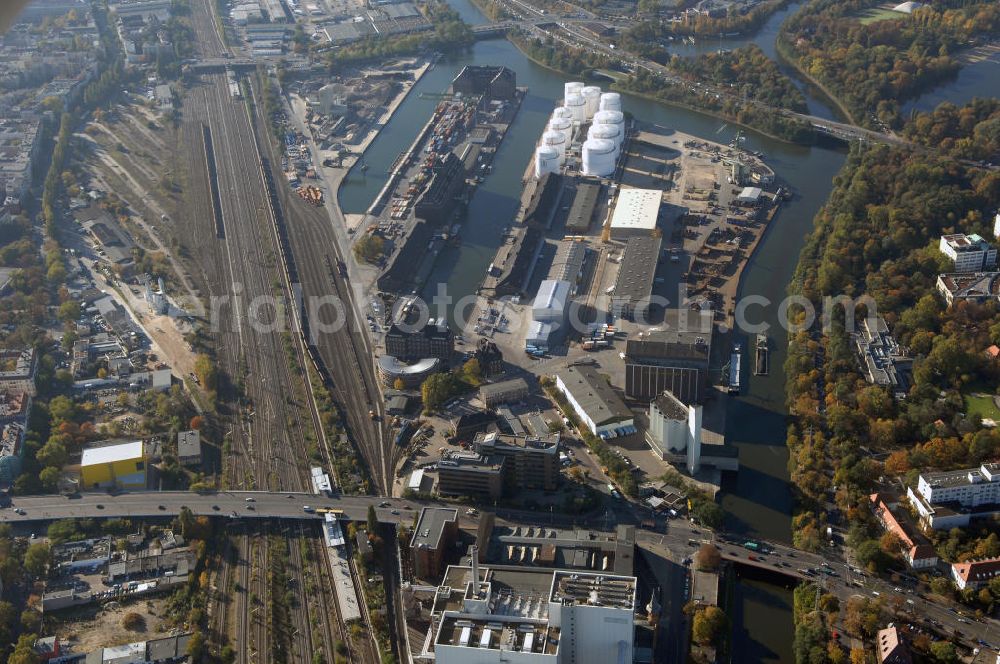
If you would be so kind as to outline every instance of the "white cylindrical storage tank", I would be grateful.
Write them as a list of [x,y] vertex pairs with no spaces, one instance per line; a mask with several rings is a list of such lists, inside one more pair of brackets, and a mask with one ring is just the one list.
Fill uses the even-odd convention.
[[564,100],[568,99],[572,95],[580,93],[584,87],[584,82],[568,82],[564,84]]
[[548,145],[543,145],[536,148],[535,159],[535,177],[539,178],[548,173],[558,172],[563,162],[563,154],[557,149]]
[[566,118],[552,118],[548,124],[548,131],[557,131],[563,133],[565,136],[566,143],[569,144],[572,138],[573,124],[571,120]]
[[615,155],[616,147],[613,141],[602,139],[589,139],[582,145],[582,174],[601,177],[612,175],[615,169]]
[[586,120],[586,103],[582,95],[578,94],[573,94],[566,97],[565,102],[565,107],[569,109],[572,113],[574,121],[583,122]]
[[620,94],[615,92],[602,93],[599,103],[599,111],[621,111],[622,109]]
[[601,88],[594,86],[588,86],[583,88],[580,94],[582,95],[585,101],[585,105],[586,117],[588,120],[592,118],[597,111],[598,113],[601,94]]
[[615,146],[615,158],[620,153],[620,149],[622,142],[621,129],[616,125],[591,125],[588,135],[588,140],[610,140]]
[[566,138],[564,133],[560,131],[545,131],[542,136],[542,144],[545,146],[549,146],[558,151],[561,155],[565,154],[567,143]]
[[610,110],[606,111],[600,111],[594,115],[593,124],[603,124],[624,125],[624,114],[620,111],[615,111]]
[[572,111],[564,106],[559,106],[554,109],[551,117],[552,119],[561,118],[572,120],[573,116]]

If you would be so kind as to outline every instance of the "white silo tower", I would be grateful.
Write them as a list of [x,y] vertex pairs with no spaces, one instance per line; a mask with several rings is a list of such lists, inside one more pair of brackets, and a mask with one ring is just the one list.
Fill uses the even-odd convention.
[[545,131],[542,136],[542,145],[551,147],[557,150],[562,155],[564,155],[567,147],[566,135],[560,131]]
[[578,94],[573,94],[566,97],[565,102],[565,107],[572,111],[574,122],[582,122],[586,121],[586,103],[582,95]]
[[542,145],[537,148],[535,154],[535,177],[537,179],[548,173],[558,172],[563,162],[563,156],[558,149],[548,145]]
[[579,94],[585,86],[583,82],[568,82],[564,84],[564,100],[568,99],[572,95]]
[[587,175],[601,177],[612,175],[615,169],[615,155],[616,147],[613,141],[602,139],[589,139],[582,146],[582,174]]
[[567,145],[571,142],[573,129],[573,122],[569,119],[559,117],[561,118],[552,118],[549,122],[547,127],[549,131],[557,131],[562,132],[565,136]]
[[585,101],[585,107],[586,119],[590,120],[599,109],[601,93],[601,88],[594,86],[587,86],[582,89],[581,94]]
[[622,111],[621,97],[619,93],[613,92],[602,93],[599,103],[599,111]]

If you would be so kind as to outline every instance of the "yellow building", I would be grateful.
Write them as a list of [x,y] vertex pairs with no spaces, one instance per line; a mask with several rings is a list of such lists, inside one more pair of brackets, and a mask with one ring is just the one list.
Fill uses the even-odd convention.
[[146,487],[146,460],[142,441],[131,442],[90,448],[83,451],[81,463],[80,485],[82,489],[102,488],[112,486],[141,489]]

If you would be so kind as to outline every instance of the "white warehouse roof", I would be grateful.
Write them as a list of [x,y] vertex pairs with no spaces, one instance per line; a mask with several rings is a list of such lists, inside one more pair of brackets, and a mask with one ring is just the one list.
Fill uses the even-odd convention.
[[566,305],[569,297],[570,285],[568,281],[558,280],[545,280],[541,282],[539,289],[532,306],[532,312],[538,312],[549,311],[561,313],[565,311]]
[[618,230],[645,230],[651,232],[655,229],[663,192],[655,189],[630,189],[620,189],[611,222],[611,228]]
[[86,449],[82,452],[81,466],[89,466],[108,463],[112,463],[118,461],[139,458],[143,456],[143,441],[135,441],[131,442]]
[[762,189],[758,187],[745,187],[738,196],[738,200],[748,202],[755,202],[762,196]]

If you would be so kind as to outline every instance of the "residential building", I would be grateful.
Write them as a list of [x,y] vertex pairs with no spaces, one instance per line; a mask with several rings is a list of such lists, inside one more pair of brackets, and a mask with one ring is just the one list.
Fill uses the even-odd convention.
[[899,540],[903,558],[912,569],[925,569],[935,567],[938,561],[938,557],[935,549],[916,529],[906,526],[906,514],[897,514],[898,501],[888,494],[876,493],[869,497],[871,507],[877,519],[886,531],[895,534]]
[[24,421],[30,411],[32,399],[28,393],[21,391],[12,391],[0,390],[0,425],[18,421]]
[[451,451],[446,453],[437,463],[438,473],[438,494],[449,496],[465,496],[483,499],[497,500],[503,495],[503,473],[504,459],[501,457],[481,454],[474,451]]
[[913,361],[906,348],[898,343],[889,331],[884,319],[880,316],[862,318],[858,326],[858,331],[852,334],[855,350],[859,358],[862,371],[869,383],[892,388],[897,396],[905,395],[909,388],[910,376]]
[[996,265],[998,251],[979,235],[952,234],[941,236],[939,243],[939,250],[953,262],[955,272],[978,272],[990,269]]
[[81,488],[91,489],[118,486],[125,488],[141,489],[146,487],[146,466],[147,460],[145,447],[142,440],[123,443],[115,443],[91,447],[84,450],[81,459],[80,482]]
[[1000,272],[968,272],[964,273],[949,273],[938,275],[936,282],[936,288],[950,308],[956,301],[964,301],[982,304],[991,301],[1000,303]]
[[650,237],[656,228],[663,194],[662,190],[629,188],[624,188],[619,191],[609,226],[611,239],[622,241],[635,237]]
[[912,661],[909,649],[905,642],[901,633],[895,626],[891,624],[884,629],[877,631],[876,648],[879,664],[911,664]]
[[33,645],[33,649],[40,661],[46,662],[60,657],[61,649],[61,643],[56,635],[37,639]]
[[560,434],[552,434],[546,437],[530,436],[521,437],[502,434],[498,432],[478,433],[473,442],[473,448],[483,456],[502,459],[504,482],[507,490],[532,489],[555,490],[560,482]]
[[556,375],[556,387],[564,396],[580,421],[593,435],[608,439],[631,435],[636,432],[632,413],[603,376],[591,365],[570,365]]
[[642,321],[648,318],[651,304],[650,299],[660,255],[662,240],[660,236],[631,237],[627,240],[622,261],[614,287],[612,302],[613,311],[624,319]]
[[686,322],[682,316],[668,318],[663,329],[639,334],[626,342],[625,355],[625,394],[627,398],[647,403],[668,390],[684,404],[701,403],[709,380],[708,373],[712,332],[711,313],[682,312],[688,317]]
[[668,390],[649,403],[649,427],[645,436],[651,447],[662,459],[667,460],[670,455],[684,454],[688,472],[692,474],[696,473],[700,467],[702,432],[702,406],[698,405],[687,406]]
[[532,664],[571,662],[578,664],[605,664],[609,662],[632,662],[634,654],[634,613],[636,609],[636,577],[599,572],[493,565],[480,567],[474,555],[471,566],[451,566],[434,594],[429,631],[423,650],[415,659],[445,664],[504,661]]
[[952,578],[959,590],[972,589],[974,590],[989,583],[994,578],[1000,576],[1000,558],[985,559],[955,563],[951,565]]
[[395,357],[388,355],[383,355],[378,358],[377,365],[377,371],[382,384],[386,387],[396,387],[396,380],[401,380],[404,389],[414,388],[422,384],[425,379],[440,369],[441,361],[437,358],[424,358],[412,364],[405,364]]
[[10,422],[0,427],[0,486],[9,486],[21,474],[25,425],[21,422]]
[[0,389],[9,392],[23,392],[32,397],[36,396],[35,377],[37,370],[37,354],[33,348],[26,349],[0,349]]
[[385,353],[405,362],[411,362],[428,358],[437,358],[446,364],[450,362],[454,347],[454,335],[443,319],[439,325],[436,321],[432,320],[418,330],[404,329],[397,325],[393,325],[385,335]]
[[916,491],[910,486],[907,491],[907,496],[925,524],[932,529],[947,529],[966,526],[972,518],[984,518],[1000,514],[1000,463],[984,463],[980,467],[951,471],[922,473],[919,477]]
[[181,465],[192,465],[196,466],[201,464],[202,458],[200,433],[197,429],[179,432],[177,438],[177,456],[178,460]]
[[523,378],[519,377],[513,379],[496,383],[482,385],[479,390],[479,394],[480,398],[487,407],[494,407],[501,404],[518,402],[527,397],[529,393],[529,387],[527,381]]
[[446,553],[454,544],[458,531],[458,512],[457,508],[425,507],[421,511],[410,544],[415,574],[419,579],[430,580],[439,578],[443,572]]

